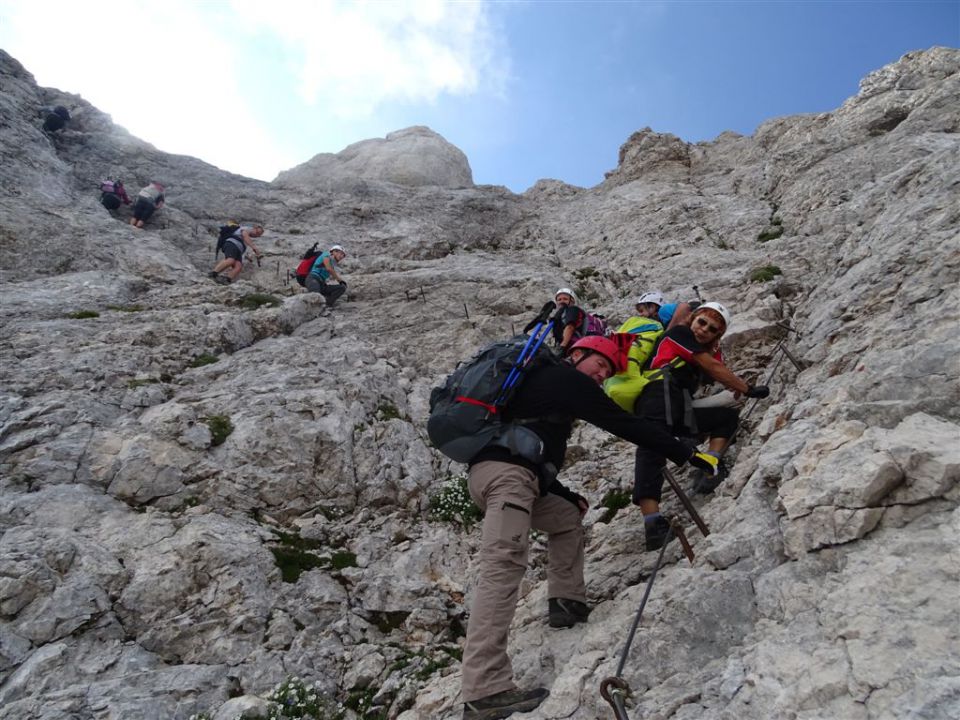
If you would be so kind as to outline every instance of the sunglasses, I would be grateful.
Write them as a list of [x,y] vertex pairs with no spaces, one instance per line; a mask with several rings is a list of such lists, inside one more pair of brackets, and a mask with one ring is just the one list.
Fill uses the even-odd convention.
[[720,332],[721,328],[711,323],[705,318],[703,316],[699,316],[695,319],[695,323],[699,326],[705,329],[709,332],[715,334]]

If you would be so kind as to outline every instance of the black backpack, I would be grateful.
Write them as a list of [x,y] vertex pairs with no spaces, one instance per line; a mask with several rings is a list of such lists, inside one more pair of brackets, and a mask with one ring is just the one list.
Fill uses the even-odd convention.
[[530,336],[520,335],[510,340],[494,343],[484,348],[468,362],[457,367],[444,384],[433,389],[430,398],[430,414],[427,425],[428,436],[435,447],[452,460],[467,464],[483,449],[491,444],[506,447],[513,453],[536,463],[543,462],[543,447],[539,437],[521,423],[505,420],[503,415],[526,373],[535,368],[558,364],[561,360],[543,343],[553,324],[541,321]]
[[218,254],[222,252],[225,242],[240,228],[240,224],[234,221],[228,221],[226,224],[219,226],[218,233],[218,238],[215,249],[215,260],[218,256]]

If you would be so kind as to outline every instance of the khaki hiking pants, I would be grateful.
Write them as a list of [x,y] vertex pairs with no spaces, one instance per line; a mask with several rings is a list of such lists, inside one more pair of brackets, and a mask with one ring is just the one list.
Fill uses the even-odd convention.
[[462,666],[462,700],[467,703],[514,687],[512,667],[507,652],[509,628],[516,609],[520,584],[527,567],[530,528],[535,528],[548,534],[548,596],[585,602],[584,567],[584,533],[579,510],[574,504],[556,495],[539,496],[539,481],[535,473],[521,466],[496,461],[483,461],[470,468],[468,486],[472,499],[485,512],[479,556],[479,576],[474,589]]

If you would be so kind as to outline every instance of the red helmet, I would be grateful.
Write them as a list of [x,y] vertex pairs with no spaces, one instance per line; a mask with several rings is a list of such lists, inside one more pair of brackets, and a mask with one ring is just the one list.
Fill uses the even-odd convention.
[[619,343],[612,339],[603,336],[595,335],[590,335],[577,340],[571,347],[571,351],[577,349],[589,350],[600,354],[606,358],[611,364],[614,374],[621,373],[627,369],[627,355],[621,348]]

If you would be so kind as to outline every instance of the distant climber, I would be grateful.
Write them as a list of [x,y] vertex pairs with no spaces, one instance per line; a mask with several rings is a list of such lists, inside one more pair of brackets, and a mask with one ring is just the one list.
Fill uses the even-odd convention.
[[143,228],[146,221],[150,219],[154,212],[158,209],[162,208],[165,203],[164,186],[153,180],[150,184],[140,190],[133,208],[133,216],[130,221],[130,224],[137,228]]
[[[577,305],[578,300],[574,291],[566,286],[556,290],[554,297],[554,304],[556,312],[552,319],[554,343],[561,355],[566,354],[577,339],[589,334],[606,334],[602,332],[587,332],[586,327],[588,320],[588,314]],[[523,332],[528,333],[537,322],[536,318],[524,328]]]
[[635,306],[636,316],[655,320],[659,320],[659,311],[661,307],[666,304],[664,297],[659,291],[654,290],[645,293],[638,298]]
[[224,258],[217,263],[208,276],[220,284],[229,284],[237,279],[243,268],[243,261],[249,247],[258,259],[262,255],[252,239],[261,237],[264,232],[263,226],[259,224],[252,225],[239,225],[225,240],[223,244]]
[[668,303],[659,291],[654,290],[644,294],[637,299],[635,308],[638,316],[656,319],[666,328],[672,327],[676,325],[684,325],[688,323],[691,313],[701,304],[697,302],[678,302]]
[[668,329],[679,325],[687,325],[690,319],[692,313],[701,303],[696,301],[665,303],[658,310],[657,315],[664,327]]
[[[308,292],[314,292],[323,295],[328,307],[333,307],[338,299],[347,291],[347,285],[340,274],[338,265],[346,256],[345,250],[339,245],[333,245],[330,249],[317,255],[305,280],[305,286]],[[332,279],[336,280],[338,284],[333,286],[327,282]]]
[[619,343],[608,337],[588,336],[574,342],[566,359],[529,370],[506,409],[511,420],[520,420],[537,443],[489,444],[469,462],[468,488],[472,498],[484,513],[478,562],[478,576],[473,596],[462,665],[463,719],[505,718],[515,712],[531,711],[549,695],[546,689],[519,690],[513,681],[513,672],[507,650],[509,628],[516,609],[520,586],[527,564],[531,527],[547,533],[548,623],[562,629],[588,620],[584,574],[584,530],[581,518],[588,508],[588,500],[564,487],[555,477],[564,464],[569,434],[577,418],[674,460],[710,470],[715,464],[711,457],[695,452],[671,435],[665,428],[620,409],[604,395],[598,384],[625,367],[625,356]]
[[100,201],[103,206],[109,210],[116,210],[122,204],[130,205],[132,201],[128,196],[122,181],[106,179],[100,182],[99,187],[101,192]]
[[41,108],[39,112],[40,116],[44,119],[43,128],[45,132],[52,133],[61,130],[71,118],[70,114],[67,108],[61,105],[51,106]]
[[[735,407],[694,407],[692,395],[708,377],[708,382],[716,380],[735,392],[753,398],[765,398],[770,394],[767,386],[752,386],[724,366],[719,342],[730,323],[731,316],[726,307],[716,302],[707,302],[695,309],[685,324],[676,325],[666,331],[656,348],[649,364],[651,372],[656,371],[637,398],[635,411],[638,417],[672,435],[684,437],[698,437],[705,434],[709,437],[707,454],[714,459],[715,471],[703,474],[698,479],[694,490],[704,494],[712,492],[725,478],[726,470],[720,459],[737,427],[739,412]],[[647,550],[661,548],[669,531],[669,523],[659,512],[663,480],[664,454],[644,446],[637,446],[633,502],[640,507],[644,517]]]

